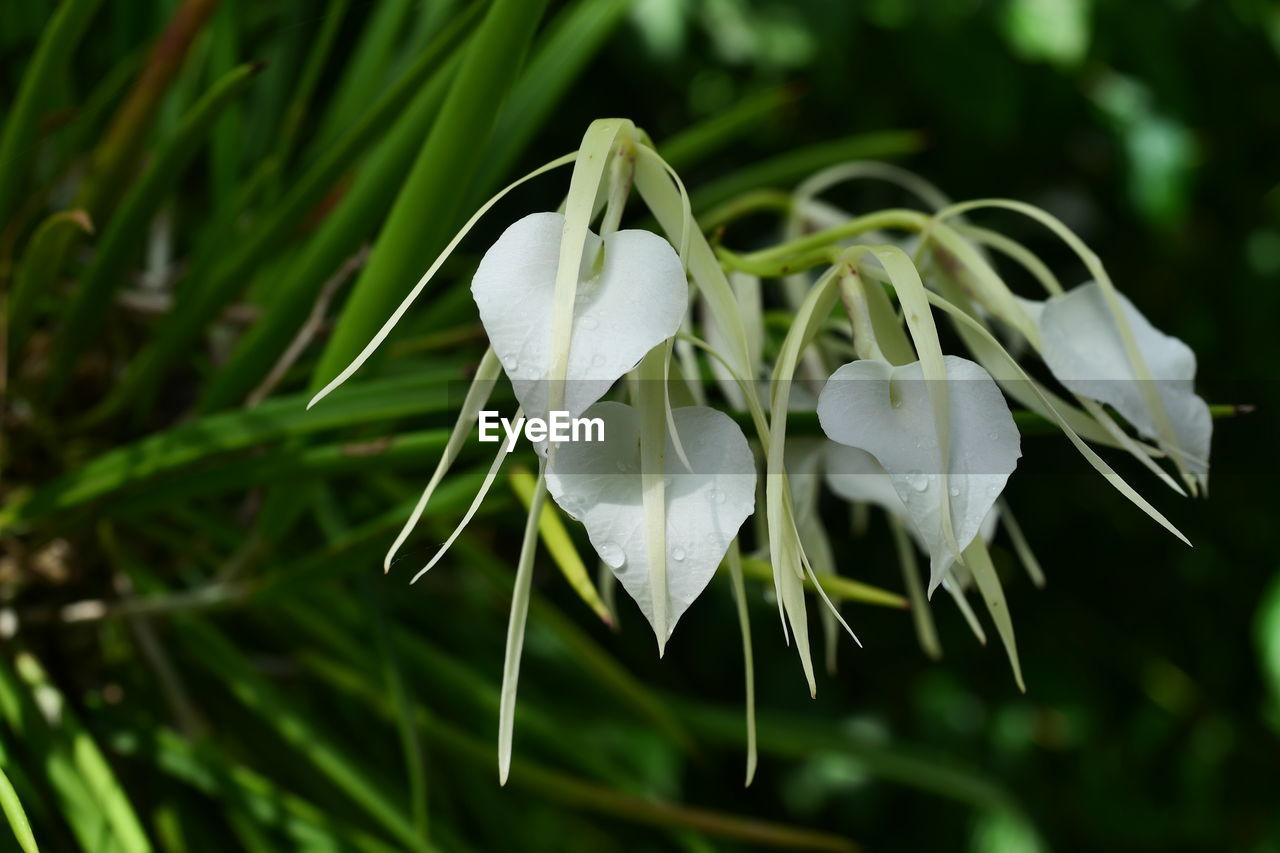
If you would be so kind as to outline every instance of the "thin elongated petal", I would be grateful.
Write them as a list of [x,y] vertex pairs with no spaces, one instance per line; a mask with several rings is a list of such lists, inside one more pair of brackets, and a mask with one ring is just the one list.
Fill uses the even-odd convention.
[[[682,437],[692,472],[686,470],[669,441],[665,459],[667,587],[666,630],[668,637],[682,614],[703,591],[744,521],[755,510],[755,461],[740,427],[728,416],[706,407],[674,408],[672,417]],[[640,420],[638,411],[621,403],[603,402],[591,407],[584,416],[604,419],[604,441],[559,444],[547,474],[548,491],[562,509],[585,524],[592,545],[653,625],[654,614],[640,467]]]
[[955,356],[944,357],[948,387],[950,443],[945,472],[942,465],[930,396],[918,361],[897,367],[875,360],[856,361],[837,369],[820,395],[818,413],[825,433],[836,442],[868,451],[886,471],[914,529],[927,545],[931,557],[930,594],[956,559],[943,531],[944,505],[949,507],[957,544],[963,549],[972,542],[1020,457],[1020,437],[1003,396],[987,372],[975,363]]
[[[589,231],[575,300],[571,343],[563,408],[573,416],[580,415],[655,346],[676,334],[687,305],[688,285],[678,257],[671,245],[655,233],[624,229],[603,240]],[[485,329],[524,409],[530,417],[545,417],[548,400],[548,375],[552,356],[551,325],[554,288],[564,217],[554,212],[528,215],[510,226],[486,253],[473,279],[472,289]]]
[[[1090,282],[1047,300],[1037,318],[1043,340],[1043,358],[1056,378],[1073,393],[1111,405],[1143,435],[1160,440],[1156,417],[1148,403],[1100,286]],[[1177,456],[1202,484],[1207,479],[1212,420],[1207,404],[1193,390],[1196,362],[1194,353],[1185,343],[1156,329],[1123,294],[1116,294],[1168,415],[1176,446],[1163,446],[1164,451]]]

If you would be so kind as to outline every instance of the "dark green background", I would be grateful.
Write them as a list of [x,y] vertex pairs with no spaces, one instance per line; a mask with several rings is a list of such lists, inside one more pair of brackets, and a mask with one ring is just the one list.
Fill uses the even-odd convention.
[[[521,702],[544,713],[560,741],[559,750],[534,745],[518,726],[515,752],[557,767],[568,752],[593,752],[625,778],[616,788],[842,834],[873,850],[1029,851],[1038,842],[1056,850],[1280,850],[1280,574],[1276,456],[1276,324],[1280,317],[1280,5],[1262,0],[1021,0],[782,2],[644,0],[624,19],[524,149],[506,179],[571,149],[594,117],[629,117],[661,142],[769,87],[788,86],[787,101],[749,132],[682,172],[691,189],[792,149],[884,128],[920,130],[923,147],[897,160],[959,199],[1004,196],[1036,203],[1065,219],[1100,254],[1115,281],[1159,328],[1188,342],[1199,356],[1198,389],[1210,402],[1257,404],[1256,414],[1216,423],[1210,498],[1180,500],[1124,459],[1115,462],[1195,543],[1185,549],[1109,488],[1059,437],[1029,437],[1007,494],[1050,579],[1035,591],[1002,545],[995,553],[1005,577],[1029,692],[1018,695],[999,647],[976,645],[948,600],[935,602],[946,658],[932,665],[919,652],[906,614],[851,605],[844,610],[866,647],[841,646],[839,675],[820,676],[817,700],[809,700],[794,652],[783,646],[772,606],[756,594],[753,612],[760,716],[802,745],[789,757],[764,752],[755,785],[744,792],[736,729],[690,756],[592,682],[534,609],[521,685]],[[503,485],[496,509],[474,523],[471,546],[498,557],[494,573],[460,550],[410,590],[403,570],[384,581],[377,565],[387,537],[314,564],[316,575],[288,604],[333,625],[379,679],[376,621],[449,654],[476,679],[498,685],[508,589],[522,517]],[[610,819],[518,786],[497,790],[490,753],[467,757],[427,744],[433,839],[446,850],[739,850],[735,843]],[[597,625],[546,560],[540,560],[535,586],[671,707],[716,707],[736,727],[742,694],[739,640],[727,584],[719,578],[685,618],[660,663],[638,611],[625,602],[620,636]],[[258,575],[322,548],[325,518],[262,515],[244,491],[154,509],[115,530],[135,559],[174,588],[200,585],[254,532]],[[299,663],[334,653],[265,603],[202,614],[339,746],[404,795],[396,728]],[[34,626],[23,635],[101,742],[168,723],[169,711],[127,631],[117,620],[96,628]],[[313,755],[273,734],[271,702],[245,710],[225,670],[202,668],[204,641],[181,643],[183,624],[155,620],[211,730],[214,745],[334,814],[363,820],[312,768]],[[14,432],[17,479],[37,486],[87,458],[175,422],[215,368],[203,351],[174,366],[155,402],[124,420],[56,437],[64,453]],[[287,90],[301,51],[325,19],[321,2],[228,3],[214,21],[239,33],[234,60],[273,56],[262,81]],[[190,850],[247,845],[219,799],[171,784],[139,758],[112,757],[144,823],[165,808],[180,816]],[[6,579],[6,593],[21,610],[112,594],[94,523],[102,509],[29,532],[27,546],[66,536],[76,557],[70,580]],[[111,0],[66,73],[68,102],[160,31],[172,3]],[[501,205],[415,315],[426,330],[475,322],[465,288],[468,264],[509,220],[559,203],[564,179],[548,178]],[[388,473],[334,476],[331,492],[352,524],[381,514],[427,478],[433,458]],[[171,200],[179,254],[199,250],[211,215],[223,209],[213,156],[201,153]],[[898,568],[879,518],[866,539],[849,536],[842,506],[825,508],[843,573],[897,589]],[[17,2],[0,9],[0,93],[9,101],[47,13],[44,3]],[[494,718],[458,700],[455,685],[406,668],[412,701],[493,745]],[[351,2],[311,112],[320,115],[376,2]],[[242,181],[267,149],[273,128],[254,122],[267,95],[253,91],[243,114],[230,171]],[[1041,251],[1068,285],[1086,274],[1068,252],[1024,221],[994,213],[979,217]],[[124,364],[149,328],[111,314],[103,318],[112,358]],[[937,777],[893,768],[893,756],[959,772],[957,797],[929,792]],[[67,416],[98,403],[107,374],[89,372],[57,414]],[[903,203],[895,192],[870,186],[832,194],[852,210]],[[735,226],[727,241],[740,248],[773,236],[763,216]],[[874,747],[872,761],[805,741],[814,735]],[[291,248],[254,279],[250,301],[266,297]],[[403,559],[417,564],[443,536],[438,527],[414,540]],[[442,363],[473,362],[481,351],[474,337],[442,354]],[[49,849],[74,849],[66,831],[34,819]],[[157,134],[172,130],[182,90],[162,111]],[[382,360],[376,370],[407,373],[424,363]],[[211,72],[193,69],[182,85],[207,87]],[[307,373],[300,370],[281,389],[301,392]],[[331,615],[354,602],[364,608],[352,620]],[[445,413],[404,428],[449,424]]]

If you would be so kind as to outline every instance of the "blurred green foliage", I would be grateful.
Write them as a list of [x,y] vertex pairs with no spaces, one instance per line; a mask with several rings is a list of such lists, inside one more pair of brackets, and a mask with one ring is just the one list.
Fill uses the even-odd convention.
[[[1265,0],[795,0],[573,0],[542,5],[511,0],[278,0],[0,3],[0,279],[5,297],[3,448],[0,452],[0,803],[19,834],[0,833],[0,849],[18,849],[24,813],[42,850],[735,850],[766,842],[786,849],[1049,849],[1274,850],[1280,847],[1280,566],[1275,547],[1275,326],[1280,310],[1280,9]],[[847,157],[897,157],[957,198],[1011,196],[1041,204],[1077,228],[1152,322],[1193,345],[1207,399],[1260,406],[1255,416],[1218,423],[1212,497],[1161,505],[1197,547],[1184,550],[1086,473],[1062,464],[1066,442],[1035,437],[1009,494],[1050,578],[1046,591],[1009,585],[1029,693],[1016,693],[997,649],[976,647],[956,613],[938,608],[946,659],[926,662],[901,611],[848,607],[866,649],[841,648],[839,669],[810,701],[791,652],[762,630],[755,643],[761,762],[755,785],[742,790],[741,656],[727,580],[716,580],[659,663],[635,611],[622,610],[620,634],[607,631],[543,558],[537,568],[510,786],[497,788],[492,745],[519,501],[505,486],[441,567],[412,589],[404,582],[470,502],[476,473],[451,478],[389,579],[376,566],[441,448],[460,379],[484,347],[466,285],[476,253],[516,215],[557,206],[562,186],[549,179],[518,190],[481,228],[373,370],[308,415],[304,394],[383,313],[472,209],[506,180],[572,148],[590,119],[623,114],[651,132],[705,207],[752,188],[787,188],[816,168]],[[878,586],[898,583],[891,541],[848,534],[838,540],[841,572]],[[1084,273],[1039,232],[1020,234],[1070,282]],[[853,208],[900,200],[863,189],[840,200]],[[770,234],[764,218],[735,226],[744,240]],[[771,619],[761,584],[752,592],[757,626]],[[302,329],[310,335],[295,361],[278,360]]]

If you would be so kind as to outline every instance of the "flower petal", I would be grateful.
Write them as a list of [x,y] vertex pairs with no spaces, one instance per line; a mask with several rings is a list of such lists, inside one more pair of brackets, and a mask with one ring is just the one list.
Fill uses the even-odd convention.
[[[855,503],[869,503],[880,507],[887,513],[905,522],[909,531],[922,548],[928,550],[926,541],[915,528],[911,516],[894,486],[893,480],[876,458],[866,451],[827,440],[825,447],[825,480],[832,492],[845,500]],[[979,537],[988,544],[994,537],[1000,518],[999,506],[993,506],[979,524]],[[957,566],[953,572],[962,571]]]
[[[679,618],[707,585],[743,522],[754,511],[756,474],[754,459],[742,431],[730,417],[713,409],[695,406],[674,409],[672,415],[693,471],[686,470],[669,439],[665,460],[666,477],[667,619],[668,636]],[[547,474],[547,488],[559,506],[585,525],[592,545],[652,623],[654,618],[646,544],[639,451],[640,421],[637,410],[621,403],[605,402],[592,406],[584,415],[604,419],[604,441],[559,444]]]
[[[826,434],[838,443],[866,451],[883,467],[916,533],[926,545],[931,558],[930,594],[959,556],[948,546],[942,526],[944,500],[950,509],[956,541],[962,550],[973,541],[1020,457],[1020,437],[1003,396],[989,374],[975,363],[955,356],[944,357],[948,387],[950,430],[946,495],[941,484],[943,469],[930,397],[919,362],[894,367],[885,362],[860,359],[836,370],[819,397],[819,419]],[[863,458],[836,459],[838,475],[861,478],[832,484],[835,489],[856,487],[864,493],[875,488],[874,471]],[[892,503],[882,491],[877,500],[882,506]]]
[[[601,397],[653,347],[676,334],[687,307],[688,286],[680,260],[671,245],[658,235],[642,230],[622,230],[603,239],[588,231],[575,304],[563,409],[577,417]],[[546,417],[548,390],[546,379],[550,367],[552,302],[564,216],[557,213],[535,213],[510,225],[482,258],[471,285],[484,327],[528,417]]]
[[[1101,287],[1092,281],[1046,301],[1038,319],[1043,341],[1043,358],[1055,377],[1071,392],[1111,405],[1143,435],[1160,441],[1157,415],[1151,409],[1131,363]],[[1166,452],[1176,455],[1202,484],[1207,480],[1212,421],[1207,403],[1193,392],[1196,358],[1187,344],[1156,329],[1123,294],[1116,294],[1163,403],[1177,447],[1161,445]]]
[[825,480],[831,491],[845,500],[856,503],[869,503],[877,506],[894,516],[908,521],[908,528],[915,532],[903,502],[893,484],[892,478],[872,454],[862,449],[830,441],[826,450]]

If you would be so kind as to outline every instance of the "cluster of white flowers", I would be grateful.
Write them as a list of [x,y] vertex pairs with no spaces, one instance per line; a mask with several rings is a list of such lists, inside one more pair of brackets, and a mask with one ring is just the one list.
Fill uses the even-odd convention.
[[[899,540],[907,589],[925,649],[937,651],[925,595],[943,586],[979,633],[981,628],[964,595],[972,585],[987,606],[1021,685],[1008,608],[986,546],[1002,522],[1033,578],[1042,582],[1039,568],[1001,495],[1022,454],[1019,430],[1006,398],[1061,431],[1092,466],[1145,513],[1180,537],[1170,523],[1099,457],[1090,444],[1131,453],[1175,491],[1202,491],[1207,481],[1211,410],[1193,391],[1195,357],[1183,343],[1160,332],[1114,287],[1098,259],[1063,224],[1039,209],[1004,199],[952,205],[929,185],[893,166],[849,163],[808,180],[791,198],[780,244],[745,255],[712,246],[692,218],[685,189],[642,132],[625,120],[602,120],[591,125],[580,148],[519,181],[573,162],[573,176],[563,212],[533,213],[511,224],[483,256],[471,286],[490,345],[443,457],[417,508],[387,557],[387,568],[470,434],[495,378],[506,374],[524,415],[534,419],[555,411],[598,419],[605,425],[603,442],[535,446],[541,463],[519,564],[509,633],[500,740],[501,776],[508,766],[515,690],[537,528],[546,495],[584,527],[592,546],[648,619],[662,651],[676,624],[724,563],[742,592],[741,530],[763,496],[763,521],[744,539],[770,567],[784,634],[798,649],[811,692],[814,688],[805,602],[806,588],[823,596],[829,624],[845,624],[821,580],[839,569],[816,506],[822,483],[844,501],[882,508]],[[1037,219],[1074,249],[1093,280],[1068,290],[1030,250],[1001,234],[966,224],[964,214],[983,208],[1005,208]],[[891,180],[920,196],[928,208],[849,215],[816,198],[832,184],[857,177]],[[344,381],[383,340],[459,240],[506,190],[477,213],[362,354],[316,400]],[[1015,297],[991,261],[996,254],[1024,268],[1046,289],[1044,302]],[[665,233],[618,229],[625,205],[634,192]],[[766,335],[763,280],[779,280],[769,304],[786,308],[789,323],[779,342]],[[934,317],[948,318],[969,357],[944,353]],[[788,435],[788,416],[815,411],[822,434]],[[512,444],[505,441],[459,531],[465,527],[496,477]],[[913,546],[929,555],[928,584],[915,577]],[[1057,394],[1027,370],[1056,379]]]

